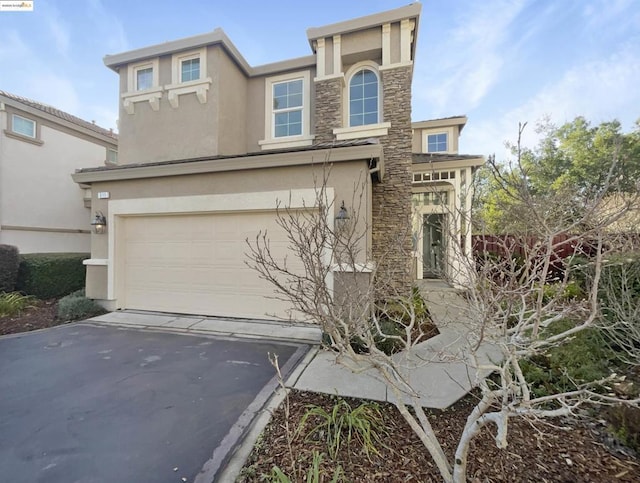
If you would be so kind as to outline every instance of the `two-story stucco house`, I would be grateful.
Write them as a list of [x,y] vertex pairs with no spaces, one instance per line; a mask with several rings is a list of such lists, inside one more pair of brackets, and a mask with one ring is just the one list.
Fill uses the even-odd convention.
[[21,253],[48,252],[90,252],[90,195],[87,189],[74,183],[68,174],[83,166],[102,166],[115,163],[117,156],[117,137],[113,132],[47,105],[0,90],[0,244],[16,245]]
[[[258,230],[267,230],[274,250],[281,255],[287,254],[287,235],[275,221],[278,202],[295,209],[315,210],[317,181],[329,172],[325,191],[337,214],[343,200],[348,213],[354,213],[354,191],[361,191],[358,222],[367,227],[368,236],[360,240],[358,265],[365,273],[373,262],[401,289],[409,290],[416,273],[411,234],[413,192],[456,189],[469,185],[470,169],[482,160],[464,164],[464,157],[457,156],[457,138],[466,118],[455,118],[447,125],[432,121],[411,126],[411,87],[421,4],[412,4],[402,8],[307,30],[311,55],[260,66],[250,66],[222,30],[105,57],[105,64],[120,76],[119,161],[116,167],[84,169],[72,175],[75,181],[92,187],[92,210],[106,216],[106,232],[92,236],[92,258],[87,261],[87,294],[111,309],[134,309],[250,318],[287,317],[289,306],[271,297],[274,289],[245,264],[246,239],[255,237]],[[448,133],[448,141],[429,151],[431,128],[435,134]],[[326,283],[333,284],[352,267],[336,266]]]

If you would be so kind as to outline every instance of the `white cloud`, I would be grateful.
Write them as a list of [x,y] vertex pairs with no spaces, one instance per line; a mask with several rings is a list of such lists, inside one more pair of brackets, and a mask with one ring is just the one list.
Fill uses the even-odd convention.
[[112,14],[110,10],[106,8],[101,0],[88,0],[86,4],[88,9],[88,16],[92,23],[94,28],[93,34],[105,41],[105,45],[107,50],[104,54],[113,54],[122,52],[128,50],[129,46],[123,23],[116,15]]
[[466,111],[478,105],[499,79],[506,60],[511,54],[513,48],[509,43],[509,34],[516,19],[525,6],[525,1],[493,0],[489,2],[471,2],[462,8],[463,13],[455,19],[453,28],[434,39],[435,44],[422,47],[428,49],[431,62],[424,62],[416,66],[416,86],[414,90],[419,102],[426,102],[433,117]]
[[637,87],[640,83],[640,45],[629,43],[619,51],[605,58],[590,61],[574,66],[566,71],[558,82],[545,86],[534,96],[520,105],[504,113],[496,113],[491,119],[470,123],[465,130],[461,139],[462,150],[489,154],[495,152],[499,160],[507,155],[503,147],[504,141],[516,142],[519,122],[529,122],[523,138],[523,145],[534,147],[540,138],[535,132],[535,124],[546,117],[557,125],[573,120],[576,116],[584,116],[594,124],[616,118],[623,123],[623,129],[628,130],[640,114],[640,91]]

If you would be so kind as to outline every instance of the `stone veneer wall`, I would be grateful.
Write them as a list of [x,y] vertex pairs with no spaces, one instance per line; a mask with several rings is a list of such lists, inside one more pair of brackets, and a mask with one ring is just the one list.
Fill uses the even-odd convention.
[[331,142],[335,139],[333,133],[333,129],[342,126],[342,78],[334,78],[332,79],[322,80],[315,83],[315,136],[314,143]]
[[383,88],[383,105],[384,121],[392,123],[387,136],[381,138],[384,152],[385,176],[383,182],[373,184],[373,224],[372,229],[373,257],[379,264],[379,276],[384,280],[389,281],[395,291],[408,295],[412,285],[411,256],[412,250],[411,227],[411,196],[412,180],[411,169],[412,157],[411,98],[412,66],[405,66],[381,71]]

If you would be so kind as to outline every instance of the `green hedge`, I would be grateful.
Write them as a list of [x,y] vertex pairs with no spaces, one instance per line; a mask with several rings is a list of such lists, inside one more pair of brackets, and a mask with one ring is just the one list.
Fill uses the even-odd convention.
[[11,245],[0,244],[0,292],[13,292],[15,288],[16,284],[20,261],[18,248]]
[[24,293],[35,296],[41,299],[60,297],[84,288],[85,282],[85,268],[82,262],[91,256],[87,253],[36,253],[22,255],[19,268],[16,289]]

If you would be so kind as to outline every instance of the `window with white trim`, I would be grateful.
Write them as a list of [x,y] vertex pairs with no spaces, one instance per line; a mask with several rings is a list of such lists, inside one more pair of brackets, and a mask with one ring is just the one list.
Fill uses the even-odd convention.
[[172,87],[180,84],[203,80],[206,75],[206,48],[202,48],[197,50],[177,53],[172,56]]
[[429,134],[427,137],[427,153],[448,152],[448,133],[437,133],[435,134]]
[[11,131],[18,134],[35,139],[36,137],[36,122],[18,115],[14,114],[12,116],[12,122]]
[[272,77],[265,80],[265,138],[259,142],[263,149],[304,146],[312,143],[313,138],[310,134],[310,71],[305,71]]
[[159,58],[155,58],[128,65],[127,70],[128,75],[127,82],[127,92],[122,94],[123,107],[128,114],[134,114],[136,103],[148,102],[154,111],[158,111],[162,94],[162,87],[159,86]]
[[153,67],[145,67],[136,69],[135,76],[136,81],[135,84],[135,91],[141,91],[149,89],[153,87]]
[[302,134],[303,91],[303,79],[294,80],[276,83],[272,84],[273,90],[273,137],[277,138],[289,136],[298,136]]
[[351,77],[349,81],[349,127],[377,124],[379,121],[379,83],[377,74],[371,69],[365,67],[355,72]]
[[117,164],[118,158],[118,154],[117,150],[109,148],[107,148],[107,157],[106,162],[110,164]]

